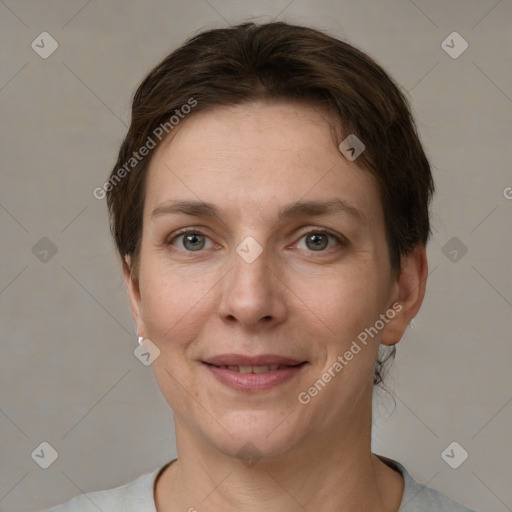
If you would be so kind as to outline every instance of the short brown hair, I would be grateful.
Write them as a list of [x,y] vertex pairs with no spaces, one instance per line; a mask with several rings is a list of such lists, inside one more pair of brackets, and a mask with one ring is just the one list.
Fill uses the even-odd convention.
[[[338,124],[335,128],[338,137],[354,134],[365,144],[365,150],[356,160],[359,166],[371,172],[377,180],[383,209],[391,267],[399,273],[401,257],[421,244],[426,244],[430,235],[429,204],[434,188],[430,166],[420,142],[406,97],[382,68],[367,55],[351,45],[312,28],[275,22],[266,24],[246,23],[232,27],[205,31],[193,37],[169,55],[148,74],[134,94],[131,123],[110,176],[107,197],[112,235],[123,264],[127,268],[125,256],[130,255],[132,277],[137,281],[141,239],[146,176],[151,156],[134,162],[131,170],[126,165],[157,129],[192,99],[197,103],[190,115],[219,106],[236,105],[255,100],[296,101],[321,107]],[[379,360],[376,367],[375,383],[381,382],[380,369],[385,361]],[[123,165],[126,171],[119,180],[119,172]]]

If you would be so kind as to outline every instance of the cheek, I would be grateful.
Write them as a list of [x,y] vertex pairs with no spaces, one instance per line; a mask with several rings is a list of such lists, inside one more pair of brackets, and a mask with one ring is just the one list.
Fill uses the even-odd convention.
[[189,352],[194,346],[194,340],[199,339],[212,307],[211,301],[213,294],[209,293],[217,280],[213,279],[206,273],[192,273],[173,268],[166,268],[159,263],[152,268],[147,264],[141,284],[141,312],[147,336],[160,350],[160,355],[152,365],[155,377],[162,394],[172,409],[180,416],[186,416],[186,412],[190,406],[190,397],[200,397],[194,378],[194,372],[197,361],[189,356]]
[[[331,275],[315,279],[315,293],[308,298],[311,309],[323,321],[316,335],[319,367],[318,374],[335,370],[337,377],[324,398],[336,396],[339,400],[358,389],[362,390],[373,381],[373,369],[380,341],[380,333],[374,337],[370,337],[365,330],[373,326],[386,307],[386,292],[380,269],[372,257],[355,264],[337,268]],[[341,356],[343,368],[340,372],[336,371],[333,365]]]
[[210,273],[198,271],[191,273],[189,269],[171,268],[158,263],[152,264],[148,260],[143,274],[141,271],[141,313],[148,336],[159,348],[162,352],[175,350],[186,345],[193,335],[199,331],[203,322],[198,318],[204,316],[210,293],[213,289],[217,280]]
[[380,282],[378,268],[373,261],[363,261],[357,264],[340,265],[331,272],[320,274],[307,279],[297,280],[294,286],[294,290],[299,298],[303,300],[312,312],[324,325],[331,335],[338,339],[347,341],[347,335],[357,335],[360,330],[367,326],[368,322],[374,322],[380,313],[384,303],[382,286]]

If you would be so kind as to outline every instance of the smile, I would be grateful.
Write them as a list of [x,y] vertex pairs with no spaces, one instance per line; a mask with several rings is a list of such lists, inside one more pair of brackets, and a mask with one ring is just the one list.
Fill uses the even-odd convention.
[[237,391],[252,392],[264,391],[269,390],[291,379],[300,373],[308,363],[307,361],[299,361],[277,356],[259,356],[251,358],[234,355],[222,356],[203,361],[203,364],[212,376],[221,384]]
[[290,367],[287,365],[268,365],[250,366],[246,366],[225,365],[216,367],[221,368],[236,372],[243,373],[265,373],[270,371],[274,371],[284,369]]

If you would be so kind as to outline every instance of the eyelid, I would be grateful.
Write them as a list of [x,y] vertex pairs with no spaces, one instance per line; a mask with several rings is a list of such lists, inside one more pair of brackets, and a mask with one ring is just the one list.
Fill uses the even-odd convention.
[[339,233],[329,229],[329,228],[320,227],[315,226],[311,226],[304,228],[303,229],[301,237],[307,234],[314,233],[327,234],[332,236],[341,240],[345,239],[346,240],[344,236]]

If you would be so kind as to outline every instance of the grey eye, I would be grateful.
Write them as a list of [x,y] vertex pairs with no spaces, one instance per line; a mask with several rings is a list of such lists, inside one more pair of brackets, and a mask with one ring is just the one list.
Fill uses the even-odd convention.
[[310,249],[314,251],[320,251],[324,250],[327,246],[329,242],[328,235],[319,233],[309,233],[305,238],[306,246]]
[[197,233],[187,233],[189,234],[182,235],[183,239],[183,247],[187,250],[191,251],[195,251],[203,249],[206,243],[204,235]]

